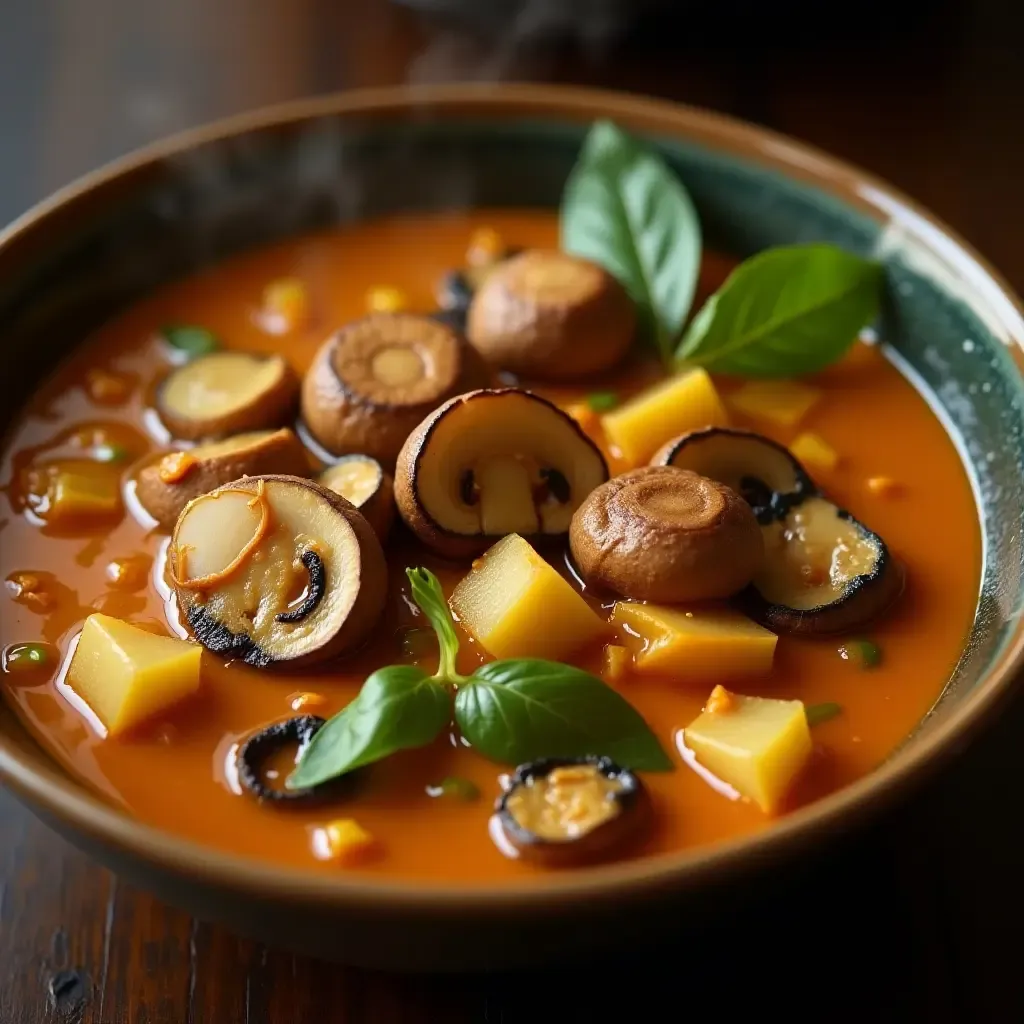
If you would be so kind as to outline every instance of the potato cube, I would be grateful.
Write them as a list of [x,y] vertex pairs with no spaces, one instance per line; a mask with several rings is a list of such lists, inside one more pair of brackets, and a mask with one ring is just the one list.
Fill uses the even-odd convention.
[[194,693],[200,686],[201,646],[188,641],[154,634],[136,626],[103,614],[92,614],[86,621],[66,677],[66,684],[86,702],[106,729],[108,737],[119,736],[143,721],[162,713]]
[[323,826],[315,840],[318,855],[323,859],[334,860],[342,864],[352,864],[364,861],[376,852],[378,848],[375,838],[354,819],[336,819]]
[[604,635],[608,626],[561,575],[553,568],[518,534],[510,534],[491,547],[456,587],[451,599],[451,606],[468,632],[496,659],[530,657],[558,660]]
[[50,521],[93,520],[117,516],[121,510],[121,501],[118,475],[107,470],[90,473],[62,470],[53,478],[52,497],[46,517]]
[[620,451],[624,459],[634,466],[645,463],[663,443],[680,434],[703,427],[728,425],[728,416],[712,380],[704,369],[696,369],[671,378],[642,392],[626,403],[601,418],[608,442]]
[[821,471],[827,471],[835,469],[840,460],[839,454],[818,435],[810,432],[806,432],[799,435],[790,446],[790,451],[803,465],[809,469]]
[[789,701],[746,696],[725,691],[717,686],[704,710],[684,731],[684,741],[702,766],[770,814],[776,811],[796,778],[806,765],[812,751],[812,742],[803,703],[797,700]]
[[628,673],[632,664],[632,653],[627,647],[615,644],[607,644],[603,650],[602,676],[606,681],[613,682],[621,681]]
[[755,380],[746,383],[728,398],[729,405],[750,417],[783,426],[794,426],[800,422],[821,397],[822,392],[818,389],[797,381],[783,380]]
[[628,635],[624,626],[643,639],[643,647],[635,654],[635,669],[638,673],[672,676],[680,682],[706,684],[742,677],[763,675],[771,670],[777,638],[774,634],[736,612],[724,608],[702,607],[690,611],[679,608],[629,602],[617,602],[612,613],[612,624]]

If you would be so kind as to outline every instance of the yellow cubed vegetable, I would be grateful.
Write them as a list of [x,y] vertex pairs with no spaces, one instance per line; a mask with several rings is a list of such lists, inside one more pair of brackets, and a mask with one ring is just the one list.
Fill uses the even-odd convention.
[[65,681],[76,695],[83,699],[105,727],[109,737],[119,736],[140,723],[169,709],[197,691],[200,685],[201,645],[184,640],[156,635],[136,626],[103,614],[92,614],[86,621]]
[[304,326],[308,320],[310,304],[308,292],[302,281],[296,278],[283,278],[269,283],[264,293],[264,308],[269,314],[280,319],[282,327],[286,330],[294,330]]
[[632,653],[627,647],[614,644],[609,644],[604,647],[603,656],[602,676],[606,680],[612,682],[620,681],[629,671],[632,661]]
[[121,499],[117,474],[103,471],[88,474],[71,471],[59,471],[53,481],[52,498],[45,516],[51,522],[81,519],[100,519],[119,515],[121,508]]
[[700,764],[769,814],[776,811],[796,778],[806,765],[812,751],[812,741],[803,703],[797,700],[789,701],[746,696],[725,691],[716,700],[717,687],[705,709],[684,731],[684,744],[693,752]]
[[883,497],[892,497],[900,494],[900,486],[894,479],[884,476],[876,476],[868,479],[866,485],[869,492],[876,496]]
[[709,375],[702,369],[695,369],[670,379],[640,393],[629,401],[602,417],[602,425],[608,441],[634,466],[645,463],[661,445],[675,436],[703,427],[728,425],[727,412]]
[[498,659],[528,657],[559,660],[605,634],[607,625],[561,575],[552,567],[518,534],[510,534],[491,547],[459,583],[452,594],[451,605],[464,627],[490,655]]
[[643,647],[635,654],[635,670],[640,673],[672,676],[680,682],[705,684],[766,674],[771,670],[777,638],[775,634],[737,613],[727,609],[705,607],[689,611],[678,608],[619,601],[613,609],[612,624],[620,628],[625,627],[643,640]]
[[394,287],[383,286],[374,288],[367,293],[366,304],[369,312],[378,313],[393,313],[402,311],[408,306],[408,301],[404,292]]
[[376,851],[376,842],[373,836],[353,819],[337,819],[326,824],[322,829],[322,853],[326,859],[332,859],[344,864],[355,863],[365,859]]
[[784,426],[794,426],[800,422],[821,397],[822,392],[816,388],[796,381],[782,380],[756,380],[748,382],[728,397],[728,402],[732,407],[753,418]]
[[839,454],[817,434],[807,432],[799,435],[790,446],[791,453],[806,467],[813,470],[826,471],[835,469],[839,462]]

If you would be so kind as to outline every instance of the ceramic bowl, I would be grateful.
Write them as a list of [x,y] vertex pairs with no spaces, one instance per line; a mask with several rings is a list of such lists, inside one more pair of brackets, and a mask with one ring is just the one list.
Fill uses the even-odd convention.
[[725,118],[661,102],[581,90],[523,86],[454,87],[356,92],[257,113],[174,138],[93,174],[33,210],[0,236],[0,424],[11,419],[33,382],[92,326],[159,283],[252,246],[352,218],[457,205],[555,205],[589,121],[609,116],[657,147],[686,182],[700,211],[709,245],[741,256],[774,244],[826,239],[885,261],[890,283],[883,338],[932,403],[962,451],[976,491],[984,535],[983,583],[971,638],[939,702],[904,745],[870,776],[752,836],[670,856],[597,868],[552,881],[471,890],[313,876],[216,852],[140,824],[70,779],[30,740],[10,711],[0,705],[0,780],[55,829],[119,873],[204,918],[220,919],[238,931],[301,951],[373,967],[415,970],[457,970],[508,966],[585,951],[614,930],[617,942],[656,935],[699,917],[724,889],[736,893],[740,878],[805,855],[813,841],[838,832],[899,795],[963,746],[1011,685],[1024,648],[1020,511],[1024,504],[1024,406],[1021,305],[997,274],[947,228],[882,182],[796,142]]

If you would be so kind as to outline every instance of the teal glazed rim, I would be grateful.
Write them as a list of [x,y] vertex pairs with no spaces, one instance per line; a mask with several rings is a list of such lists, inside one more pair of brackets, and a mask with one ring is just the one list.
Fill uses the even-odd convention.
[[869,175],[789,139],[721,116],[648,99],[588,90],[527,85],[454,85],[424,88],[367,90],[280,106],[188,132],[116,162],[59,192],[0,233],[0,323],[5,324],[1,357],[11,370],[0,383],[0,414],[10,423],[25,379],[37,380],[89,327],[163,280],[272,239],[366,214],[461,205],[553,205],[589,122],[609,116],[658,147],[692,192],[710,243],[741,256],[770,244],[827,239],[885,261],[890,287],[880,335],[900,366],[926,395],[958,445],[976,492],[983,535],[983,578],[971,638],[941,698],[911,738],[872,774],[753,835],[679,853],[589,869],[552,880],[457,886],[316,876],[223,853],[141,824],[70,779],[21,731],[9,709],[0,706],[0,779],[73,840],[155,866],[168,875],[201,877],[207,885],[268,900],[421,914],[454,913],[467,920],[540,918],[602,898],[649,900],[787,855],[816,835],[832,834],[893,797],[960,749],[1012,688],[1024,653],[1021,509],[1024,505],[1024,325],[1020,302],[999,275],[950,230],[899,193]]

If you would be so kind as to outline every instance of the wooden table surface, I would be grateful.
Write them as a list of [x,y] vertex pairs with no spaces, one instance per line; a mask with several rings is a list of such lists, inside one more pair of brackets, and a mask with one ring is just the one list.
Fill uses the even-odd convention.
[[[1024,778],[1018,752],[1024,732],[1024,699],[1019,699],[988,732],[916,798],[784,876],[769,878],[745,909],[699,937],[681,932],[679,941],[636,957],[609,938],[607,964],[510,977],[410,978],[379,976],[309,961],[242,940],[160,903],[96,867],[0,792],[0,1023],[260,1024],[483,1021],[675,1020],[718,999],[719,1017],[732,1020],[748,1002],[798,1019],[896,1021],[1014,1021],[1024,1019],[1024,914]],[[539,46],[530,41],[530,8],[487,44],[382,0],[244,0],[156,2],[133,0],[40,0],[6,6],[0,48],[0,219],[8,219],[44,193],[114,155],[167,132],[257,105],[362,84],[496,78],[571,81],[655,94],[733,113],[806,139],[887,177],[942,215],[1024,290],[1024,70],[1021,17],[1012,1],[914,5],[933,14],[898,19],[900,0],[874,4],[875,18],[833,27],[775,15],[752,26],[725,1],[693,6],[704,14],[618,36],[600,33],[592,16],[584,38]]]

